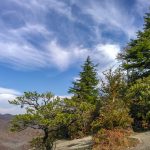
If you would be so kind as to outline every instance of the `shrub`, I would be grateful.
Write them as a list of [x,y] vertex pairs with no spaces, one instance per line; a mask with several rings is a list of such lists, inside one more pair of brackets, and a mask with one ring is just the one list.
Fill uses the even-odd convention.
[[94,143],[93,150],[121,150],[125,148],[130,147],[131,144],[133,145],[134,144],[138,141],[134,141],[134,143],[133,144],[133,140],[132,139],[132,144],[131,141],[128,137],[130,134],[131,133],[130,130],[116,129],[113,130],[101,129],[93,138]]
[[129,115],[129,110],[121,100],[116,100],[114,103],[112,100],[108,100],[104,102],[103,101],[103,105],[100,110],[100,114],[98,118],[94,121],[93,120],[92,127],[92,128],[94,132],[97,131],[102,128],[109,129],[113,129],[117,127],[126,128],[131,127],[132,120],[130,116]]
[[69,100],[66,99],[65,103],[68,108],[65,108],[73,111],[72,112],[73,117],[74,115],[74,120],[71,125],[67,127],[68,136],[72,139],[75,138],[80,138],[85,136],[89,134],[90,132],[91,127],[91,123],[93,120],[92,115],[95,109],[95,105],[89,104],[91,103],[81,101],[79,102],[77,98],[73,97],[72,99],[67,99]]

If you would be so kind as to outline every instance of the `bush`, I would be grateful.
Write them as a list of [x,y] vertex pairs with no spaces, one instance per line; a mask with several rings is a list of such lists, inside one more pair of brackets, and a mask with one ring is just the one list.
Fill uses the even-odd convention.
[[116,100],[114,103],[112,100],[108,100],[103,103],[103,105],[100,110],[100,114],[98,118],[94,121],[93,120],[92,127],[92,128],[94,132],[97,131],[102,128],[109,129],[113,129],[117,127],[124,128],[132,127],[131,126],[132,120],[130,116],[129,115],[129,110],[121,100]]
[[73,97],[72,99],[68,99],[67,101],[67,98],[65,102],[67,108],[66,109],[72,110],[72,113],[74,121],[73,121],[71,125],[67,127],[68,136],[72,139],[76,138],[80,138],[85,136],[89,134],[90,132],[91,127],[91,123],[93,120],[92,115],[95,109],[95,105],[85,102],[81,101],[79,102],[77,98]]
[[[30,142],[30,144],[32,148],[32,150],[46,150],[44,145],[43,145],[43,137],[37,137],[37,138],[33,138],[32,141]],[[52,148],[52,145],[51,145],[51,148]],[[51,143],[50,143],[51,144]],[[53,143],[52,144],[53,144]]]
[[130,145],[136,144],[137,140],[136,142],[135,140],[133,144],[133,140],[132,139],[132,144],[131,141],[128,137],[130,135],[131,131],[127,130],[119,129],[109,130],[105,129],[101,129],[93,138],[94,143],[93,150],[121,150],[125,148],[130,147]]

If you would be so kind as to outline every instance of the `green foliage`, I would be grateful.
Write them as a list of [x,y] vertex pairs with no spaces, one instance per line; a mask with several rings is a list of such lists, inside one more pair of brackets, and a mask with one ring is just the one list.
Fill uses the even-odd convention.
[[91,121],[92,123],[95,113],[98,108],[97,102],[99,94],[97,86],[98,82],[97,75],[95,67],[91,61],[89,56],[83,66],[83,70],[80,74],[80,79],[76,82],[74,82],[74,87],[70,88],[70,92],[75,95],[70,99],[61,99],[57,97],[50,93],[46,93],[40,94],[36,92],[25,92],[23,96],[19,97],[9,103],[16,105],[19,105],[26,108],[26,114],[17,115],[11,122],[12,126],[11,127],[12,131],[20,131],[25,129],[29,127],[34,129],[38,129],[43,131],[43,136],[35,138],[30,144],[36,149],[50,150],[53,146],[55,140],[64,137],[75,138],[84,136],[90,133],[91,125]]
[[72,126],[68,126],[67,131],[68,131],[68,135],[71,139],[76,138],[80,138],[84,136],[89,134],[90,132],[91,125],[90,127],[93,118],[92,116],[95,109],[95,105],[93,105],[89,103],[82,101],[78,102],[78,99],[74,97],[71,99],[67,99],[66,98],[65,103],[67,107],[66,109],[68,109],[72,111],[72,114],[74,114],[74,120],[71,125]]
[[[43,142],[43,137],[36,137],[38,138],[33,138],[33,139],[30,143],[31,147],[33,147],[33,150],[46,150],[44,145]],[[52,149],[53,145],[53,144],[55,140],[52,136],[51,138],[48,138],[45,144],[46,145],[50,146],[49,147],[49,149]]]
[[[63,100],[59,100],[61,99],[57,97],[54,97],[54,95],[50,93],[39,94],[36,92],[25,92],[24,96],[18,97],[12,101],[10,101],[11,104],[20,105],[22,108],[23,106],[27,109],[25,114],[17,115],[15,117],[12,121],[11,123],[11,127],[12,131],[20,131],[30,127],[30,128],[42,130],[44,134],[42,138],[42,142],[43,146],[46,150],[50,150],[53,143],[56,139],[60,138],[64,134],[60,131],[63,131],[64,127],[71,123],[74,114],[71,114],[69,110],[67,111],[65,110],[63,106],[64,104]],[[40,139],[36,139],[33,143],[35,143],[35,142]]]
[[115,100],[115,102],[114,102],[111,100],[108,100],[104,101],[100,110],[100,114],[98,118],[94,121],[93,122],[93,130],[96,131],[100,130],[102,128],[112,130],[115,128],[124,128],[131,127],[132,120],[130,116],[129,115],[129,110],[125,105],[123,101],[119,100]]
[[104,79],[105,80],[101,80],[101,89],[100,87],[101,94],[101,99],[106,100],[110,100],[114,101],[118,99],[123,100],[121,101],[126,101],[125,97],[127,88],[127,84],[125,78],[125,77],[120,68],[118,68],[114,70],[112,69],[110,69],[104,72],[103,71]]
[[128,104],[125,98],[125,94],[127,90],[127,85],[125,82],[124,76],[120,69],[117,69],[113,71],[112,69],[107,70],[109,71],[104,72],[104,78],[105,79],[101,80],[101,89],[100,87],[101,95],[101,100],[102,98],[101,106],[99,114],[99,117],[95,120],[93,121],[92,126],[94,132],[96,132],[100,130],[102,128],[107,129],[111,129],[111,130],[117,127],[118,128],[119,127],[123,128],[130,127],[131,125],[132,120],[129,114]]
[[127,93],[128,93],[128,97],[133,101],[130,102],[138,104],[150,104],[150,76],[148,76],[148,77],[140,79],[135,82],[135,84],[133,84],[130,88]]
[[134,119],[134,125],[135,129],[140,129],[145,128],[143,129],[150,128],[150,76],[147,77],[142,79],[137,80],[130,88],[129,87],[127,94],[128,92],[127,98],[131,100],[131,114]]
[[[66,138],[79,138],[90,134],[97,133],[96,135],[100,138],[106,137],[110,135],[116,134],[118,132],[110,132],[116,130],[116,128],[121,128],[125,129],[131,126],[134,118],[134,123],[139,127],[150,127],[150,76],[136,80],[133,85],[133,82],[127,84],[125,75],[120,68],[114,70],[110,69],[104,72],[104,80],[101,80],[101,86],[102,87],[98,88],[99,81],[97,77],[96,67],[88,57],[84,64],[80,73],[79,79],[73,83],[73,87],[69,89],[69,92],[73,94],[72,98],[68,99],[69,98],[61,99],[55,96],[51,92],[40,94],[36,92],[25,92],[23,96],[19,97],[9,103],[16,105],[20,105],[21,107],[25,107],[26,113],[15,116],[11,123],[11,131],[20,131],[25,129],[29,127],[35,129],[43,131],[40,137],[35,138],[31,141],[31,145],[34,149],[41,150],[49,150],[53,148],[53,144],[57,139]],[[131,44],[134,48],[129,50],[126,54],[130,54],[122,56],[126,60],[125,56],[131,59],[133,63],[129,63],[132,69],[132,78],[136,71],[143,76],[149,70],[143,66],[143,70],[135,68],[133,70],[133,66],[135,65],[134,54],[138,51],[135,47],[140,46],[135,44],[139,43],[139,39],[132,42]],[[149,63],[149,61],[142,56],[146,54],[138,52],[136,55],[136,61],[140,62]],[[140,37],[144,36],[149,36],[148,31],[141,33],[139,33]],[[111,137],[111,142],[115,142]],[[108,139],[104,139],[106,143]],[[105,133],[100,132],[105,130]],[[119,141],[118,135],[116,138]],[[133,118],[130,117],[129,112]],[[129,55],[132,53],[133,51],[133,55]]]
[[131,40],[124,52],[120,54],[120,58],[123,62],[123,68],[127,71],[129,87],[128,91],[125,93],[127,94],[126,99],[131,102],[130,103],[131,114],[134,119],[134,123],[133,126],[135,129],[150,128],[150,120],[149,116],[150,108],[150,13],[147,13],[144,18],[144,28],[142,32],[140,30],[137,34],[137,38],[135,40]]
[[144,16],[145,25],[144,23],[144,28],[145,30],[150,29],[150,13],[146,13],[145,18]]
[[124,51],[124,52],[119,55],[119,60],[120,58],[123,62],[123,67],[126,71],[127,69],[129,81],[135,81],[135,80],[140,78],[149,76],[150,74],[150,54],[150,18],[150,13],[147,13],[145,17],[144,31],[140,32],[138,32],[137,37],[135,40],[131,40],[131,41],[128,45]]
[[85,62],[83,66],[82,67],[83,70],[80,72],[79,79],[77,81],[73,82],[73,87],[69,89],[69,93],[72,93],[76,98],[77,96],[78,100],[87,102],[93,104],[95,104],[98,99],[99,93],[98,86],[97,88],[99,81],[97,77],[96,67],[91,60],[90,57],[88,57]]
[[99,99],[99,92],[98,85],[99,81],[97,77],[96,67],[91,60],[90,57],[87,57],[87,58],[83,66],[82,65],[82,70],[79,75],[79,79],[77,81],[73,82],[73,87],[69,89],[69,93],[72,93],[73,95],[71,101],[73,104],[75,108],[75,112],[73,113],[77,114],[77,118],[73,125],[68,128],[68,130],[70,137],[82,137],[90,133],[91,129],[91,124],[93,120],[98,114],[100,102]]

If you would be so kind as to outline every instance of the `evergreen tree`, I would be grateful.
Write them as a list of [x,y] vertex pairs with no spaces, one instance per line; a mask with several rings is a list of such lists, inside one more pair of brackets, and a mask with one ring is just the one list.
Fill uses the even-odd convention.
[[137,37],[135,40],[131,40],[131,41],[128,45],[126,49],[125,49],[123,53],[119,54],[119,59],[123,60],[123,67],[126,71],[127,70],[130,81],[134,81],[139,78],[146,77],[150,75],[150,13],[148,13],[145,15],[144,22],[145,20],[144,29],[141,33],[141,31],[138,32]]
[[112,130],[115,128],[126,128],[131,126],[132,120],[129,114],[129,107],[128,109],[129,104],[127,100],[126,102],[126,97],[127,85],[124,78],[124,75],[120,69],[121,68],[118,68],[114,70],[112,69],[106,70],[104,73],[103,71],[104,79],[101,80],[101,84],[100,88],[101,94],[100,100],[101,98],[101,107],[99,111],[99,115],[94,121],[93,119],[92,128],[95,133],[96,132],[100,130],[102,128]]
[[104,73],[103,71],[104,78],[105,79],[101,80],[101,90],[100,88],[101,94],[101,99],[105,101],[108,100],[108,99],[113,101],[114,103],[117,100],[121,100],[125,102],[126,102],[126,98],[125,98],[127,87],[125,76],[123,72],[122,72],[120,68],[118,68],[114,70],[112,68],[108,70],[107,69]]
[[127,99],[130,99],[130,109],[133,120],[134,118],[133,128],[137,130],[146,129],[150,129],[150,76],[144,78],[136,80],[136,82],[132,85],[130,87],[126,93],[127,93]]
[[73,87],[69,89],[69,93],[70,93],[74,94],[74,98],[75,97],[81,101],[90,102],[88,103],[95,104],[98,98],[99,94],[98,85],[99,81],[97,77],[96,66],[97,65],[94,65],[89,56],[88,56],[83,66],[82,65],[82,70],[79,75],[79,79],[77,81],[73,82]]
[[150,13],[146,13],[145,18],[144,16],[145,24],[144,25],[145,29],[150,29]]
[[29,127],[31,128],[39,131],[40,130],[44,132],[40,135],[42,136],[38,136],[31,141],[31,147],[32,147],[37,150],[49,150],[53,149],[53,144],[56,140],[57,139],[64,138],[65,128],[72,124],[73,120],[77,118],[76,116],[77,115],[70,112],[71,110],[66,108],[64,104],[63,108],[64,101],[59,98],[60,97],[56,97],[51,93],[49,92],[40,94],[36,92],[25,92],[23,96],[17,98],[11,101],[9,101],[11,105],[12,104],[17,105],[23,107],[25,107],[26,111],[24,114],[16,115],[11,122],[11,131],[19,131],[17,132],[24,130]]

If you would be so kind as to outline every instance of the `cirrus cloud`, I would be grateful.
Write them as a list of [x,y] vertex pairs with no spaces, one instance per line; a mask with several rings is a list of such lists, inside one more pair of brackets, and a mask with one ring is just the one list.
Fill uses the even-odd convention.
[[[0,7],[0,60],[3,64],[15,69],[26,70],[48,68],[56,68],[60,70],[66,70],[77,62],[84,60],[86,56],[90,55],[102,66],[108,66],[110,62],[116,62],[115,59],[116,54],[122,47],[121,43],[123,39],[127,41],[131,38],[135,37],[136,31],[140,28],[136,23],[136,18],[139,10],[146,8],[149,3],[148,0],[140,1],[142,0],[137,0],[133,3],[129,14],[121,2],[114,0],[110,1],[106,0],[102,1],[94,0],[81,1],[77,0],[64,1],[56,0],[22,0],[20,1],[16,0],[8,1],[10,0],[5,0],[5,2],[0,2],[1,6]],[[104,55],[108,60],[103,58]]]

